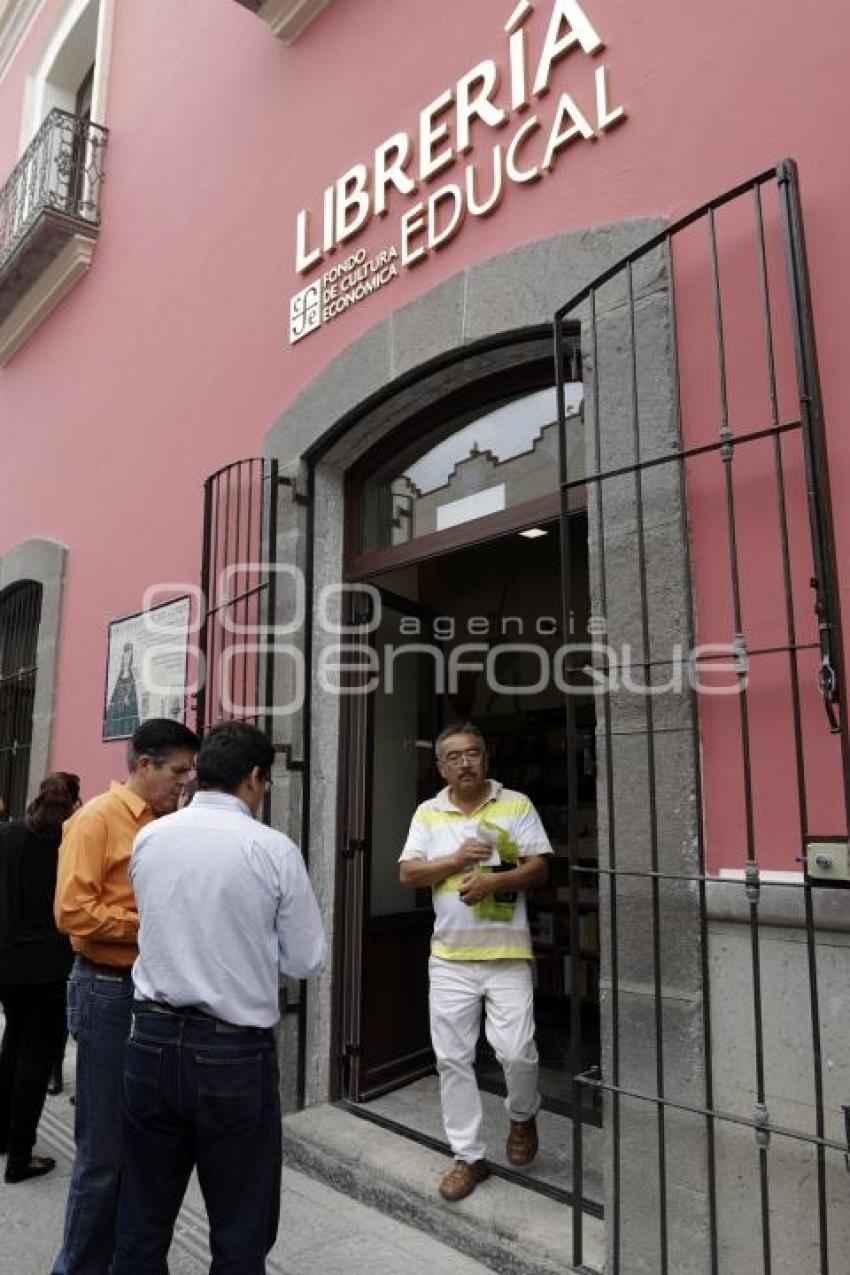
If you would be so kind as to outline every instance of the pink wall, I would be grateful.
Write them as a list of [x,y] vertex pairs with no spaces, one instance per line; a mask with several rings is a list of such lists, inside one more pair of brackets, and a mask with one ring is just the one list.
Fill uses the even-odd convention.
[[[144,590],[154,579],[198,579],[202,477],[225,461],[261,451],[264,431],[297,394],[344,347],[402,303],[467,266],[522,243],[595,223],[645,215],[675,216],[787,153],[798,159],[802,178],[833,480],[838,489],[850,468],[843,309],[850,287],[850,241],[845,231],[848,177],[836,130],[843,116],[850,12],[835,0],[805,10],[764,0],[703,6],[587,0],[587,11],[606,43],[612,97],[626,106],[629,120],[594,143],[576,142],[541,184],[510,188],[501,210],[469,225],[440,254],[297,346],[287,344],[286,305],[303,281],[293,271],[295,214],[304,204],[318,209],[322,189],[398,128],[414,130],[419,110],[485,56],[506,62],[503,28],[514,0],[435,0],[427,6],[336,0],[292,50],[277,42],[263,24],[230,0],[146,0],[116,7],[107,122],[111,132],[102,234],[90,275],[0,374],[4,472],[0,550],[30,536],[53,536],[70,546],[52,763],[82,770],[89,792],[121,769],[120,746],[99,744],[106,626],[110,619],[137,610]],[[0,169],[8,172],[15,160],[23,81],[57,6],[48,4],[0,89]],[[545,113],[563,88],[591,106],[593,65],[578,51],[558,63]],[[391,239],[403,202],[396,199],[387,222],[375,224],[351,245],[378,249]],[[849,514],[838,505],[838,546],[846,544]],[[534,19],[539,40],[548,0]],[[478,126],[480,155],[492,142]]]

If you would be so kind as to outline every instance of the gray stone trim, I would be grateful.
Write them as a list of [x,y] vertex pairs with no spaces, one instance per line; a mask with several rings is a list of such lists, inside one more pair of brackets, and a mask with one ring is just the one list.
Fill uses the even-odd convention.
[[423,373],[436,361],[482,341],[551,323],[556,310],[608,267],[662,230],[665,222],[655,217],[597,226],[525,245],[473,266],[444,281],[375,325],[339,354],[297,397],[266,434],[264,452],[286,465],[297,460],[349,417],[361,416],[371,400],[414,372]]
[[[803,885],[778,885],[767,882],[761,886],[758,913],[760,926],[768,926],[804,930],[805,924]],[[706,888],[707,914],[711,921],[750,925],[750,912],[743,881],[708,882]],[[812,887],[814,926],[820,938],[825,932],[850,933],[850,891],[839,887]]]
[[[376,324],[333,359],[282,413],[266,434],[264,451],[290,473],[312,450],[323,450],[315,465],[313,595],[318,598],[323,585],[334,585],[342,578],[344,485],[346,470],[375,443],[388,436],[413,412],[473,377],[541,356],[557,308],[617,260],[657,234],[665,223],[659,218],[647,218],[589,228],[515,248],[449,278]],[[337,811],[341,778],[337,764],[340,724],[339,701],[316,695],[312,705],[310,739],[309,855],[311,879],[328,912],[336,893]],[[325,1102],[329,1091],[334,976],[330,964],[317,984],[311,985],[308,999],[306,1103]],[[667,287],[664,277],[638,277],[636,291],[639,296]],[[320,633],[314,633],[312,683],[322,647]],[[606,295],[604,310],[622,305],[622,298]],[[288,545],[289,561],[299,561],[298,545]],[[508,347],[489,348],[513,336],[518,339]]]
[[12,585],[26,581],[34,581],[42,585],[41,615],[37,646],[37,667],[28,789],[28,800],[34,796],[48,769],[53,720],[56,670],[63,587],[67,549],[61,542],[48,539],[29,539],[13,547],[0,557],[0,594]]

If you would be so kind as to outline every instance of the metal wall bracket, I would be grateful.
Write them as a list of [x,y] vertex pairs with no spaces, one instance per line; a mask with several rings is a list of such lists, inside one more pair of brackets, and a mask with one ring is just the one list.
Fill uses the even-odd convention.
[[846,838],[825,836],[806,839],[804,860],[806,883],[812,885],[843,888],[850,888],[850,847]]
[[306,506],[310,503],[308,497],[304,494],[299,492],[295,480],[286,476],[278,475],[278,484],[282,486],[290,487],[293,501],[300,506]]
[[292,756],[292,745],[288,743],[274,745],[274,750],[276,755],[283,758],[284,766],[288,771],[297,772],[304,772],[305,764],[302,759],[297,759]]

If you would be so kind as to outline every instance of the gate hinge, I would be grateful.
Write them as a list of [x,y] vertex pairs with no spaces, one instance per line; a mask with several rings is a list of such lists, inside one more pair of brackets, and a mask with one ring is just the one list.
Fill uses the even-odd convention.
[[341,1056],[343,1060],[350,1058],[358,1058],[361,1054],[361,1049],[360,1045],[352,1041],[347,1041],[344,1046],[342,1055]]
[[284,744],[274,745],[274,751],[277,756],[282,757],[286,770],[296,772],[303,772],[305,767],[304,761],[293,757],[292,754],[292,746],[289,742]]
[[736,671],[740,677],[747,677],[749,666],[747,646],[745,635],[739,632],[734,634],[733,643],[733,653],[736,667]]
[[745,867],[744,879],[745,883],[745,891],[747,899],[751,904],[758,904],[760,900],[760,875],[758,865],[749,861]]
[[359,838],[351,838],[346,841],[343,851],[343,858],[349,860],[355,858],[357,854],[363,853],[366,848],[366,843],[365,839]]
[[294,503],[306,507],[309,503],[308,497],[298,491],[295,480],[286,476],[278,476],[278,484],[282,486],[287,486],[291,488],[292,496]]
[[770,1143],[771,1131],[769,1127],[769,1115],[767,1107],[762,1104],[757,1104],[754,1113],[754,1118],[756,1123],[755,1134],[756,1145],[761,1149],[767,1149]]
[[834,705],[838,702],[837,685],[837,676],[828,655],[824,655],[817,676],[817,685],[819,693],[823,699],[831,734],[840,733],[840,726]]

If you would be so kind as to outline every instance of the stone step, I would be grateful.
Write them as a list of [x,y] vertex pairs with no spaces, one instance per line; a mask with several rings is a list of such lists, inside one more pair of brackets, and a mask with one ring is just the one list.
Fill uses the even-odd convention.
[[[498,1177],[490,1178],[465,1200],[449,1206],[438,1197],[437,1184],[451,1163],[445,1155],[332,1105],[322,1104],[284,1118],[284,1159],[287,1164],[378,1210],[423,1231],[475,1259],[502,1275],[567,1275],[577,1269],[570,1265],[572,1253],[572,1211],[569,1206]],[[586,1216],[584,1220],[584,1268],[602,1269],[604,1259],[602,1222]]]

